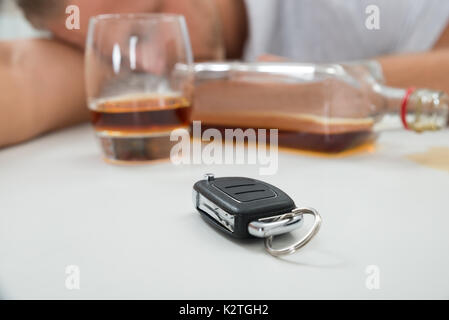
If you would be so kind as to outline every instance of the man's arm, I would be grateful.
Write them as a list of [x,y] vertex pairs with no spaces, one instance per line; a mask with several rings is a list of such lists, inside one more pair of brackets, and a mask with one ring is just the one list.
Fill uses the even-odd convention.
[[437,90],[441,90],[449,94],[449,48],[444,49],[439,49],[423,53],[390,56],[382,57],[378,59],[382,66],[387,85],[395,87],[414,87],[427,88]]
[[45,132],[74,124],[87,119],[88,115],[85,100],[83,77],[83,53],[58,42],[50,40],[23,40],[4,42],[0,42],[0,147],[24,141]]
[[387,85],[395,87],[418,87],[444,91],[449,95],[449,23],[441,34],[434,46],[433,50],[423,53],[396,55],[381,57],[376,59],[381,63],[386,81]]

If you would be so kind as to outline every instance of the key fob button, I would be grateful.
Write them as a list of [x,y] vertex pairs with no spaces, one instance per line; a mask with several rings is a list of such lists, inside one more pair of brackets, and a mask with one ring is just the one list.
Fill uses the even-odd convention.
[[273,198],[277,196],[275,192],[265,184],[259,183],[255,181],[244,178],[232,179],[224,179],[219,180],[214,183],[214,186],[236,200],[240,202],[247,202],[269,198]]

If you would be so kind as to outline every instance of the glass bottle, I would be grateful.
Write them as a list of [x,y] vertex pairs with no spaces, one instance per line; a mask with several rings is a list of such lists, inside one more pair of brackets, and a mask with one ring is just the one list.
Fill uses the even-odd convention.
[[384,86],[381,68],[376,61],[362,61],[362,62],[338,64],[313,64],[286,62],[232,63],[198,63],[194,65],[195,81],[192,120],[201,120],[203,130],[210,128],[277,128],[279,132],[279,145],[284,147],[334,153],[343,151],[375,140],[379,131],[385,128],[382,119],[392,119],[406,128],[418,132],[440,130],[448,125],[448,96],[442,92],[425,89],[401,89]]

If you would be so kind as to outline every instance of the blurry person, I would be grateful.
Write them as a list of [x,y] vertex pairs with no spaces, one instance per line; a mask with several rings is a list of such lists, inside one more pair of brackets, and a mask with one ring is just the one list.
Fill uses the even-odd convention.
[[[243,0],[130,0],[126,1],[96,0],[18,0],[17,2],[30,22],[37,28],[51,31],[53,37],[49,39],[36,39],[5,41],[0,41],[0,116],[0,147],[22,142],[45,132],[88,120],[84,89],[83,59],[85,40],[88,27],[88,21],[91,16],[107,13],[174,13],[184,15],[188,24],[195,60],[211,60],[224,58],[224,46],[226,46],[226,57],[233,59],[238,58],[242,55],[244,42],[246,37],[246,15]],[[80,8],[81,28],[72,30],[66,29],[66,8],[70,5],[76,5]],[[230,22],[226,27],[222,27],[221,21]]]
[[[27,18],[34,26],[51,31],[53,39],[0,42],[0,147],[26,140],[42,133],[87,119],[83,80],[83,53],[88,21],[91,16],[103,13],[113,13],[164,12],[182,14],[186,17],[196,61],[221,58],[253,60],[264,54],[271,54],[302,62],[330,62],[369,59],[376,59],[380,62],[388,85],[402,87],[428,87],[449,92],[449,29],[448,25],[449,3],[445,0],[399,0],[395,1],[375,0],[318,1],[314,0],[133,0],[127,1],[109,0],[17,0]],[[81,25],[79,30],[68,30],[65,26],[66,15],[65,8],[70,5],[78,5],[81,15]],[[370,25],[370,18],[377,19],[377,23]]]

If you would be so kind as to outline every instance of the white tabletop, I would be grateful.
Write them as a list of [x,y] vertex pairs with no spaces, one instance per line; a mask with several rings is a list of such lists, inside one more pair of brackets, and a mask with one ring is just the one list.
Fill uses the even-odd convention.
[[[400,131],[383,133],[375,151],[342,158],[320,158],[280,152],[278,174],[260,178],[257,165],[227,165],[207,167],[202,165],[175,166],[170,163],[140,166],[115,166],[103,162],[89,125],[84,125],[45,136],[30,142],[0,151],[0,298],[77,298],[227,299],[386,298],[449,298],[449,173],[420,165],[408,159],[407,155],[424,151],[433,146],[449,146],[449,132],[419,135]],[[218,232],[203,221],[193,207],[191,200],[192,185],[206,172],[213,172],[218,176],[246,176],[262,179],[277,186],[289,194],[298,205],[314,206],[323,216],[323,225],[317,237],[297,254],[280,259],[272,257],[264,251],[263,241],[235,241]],[[80,288],[72,290],[66,288],[66,269],[70,265],[78,266],[80,273]],[[372,277],[378,275],[379,286],[370,286]]]

